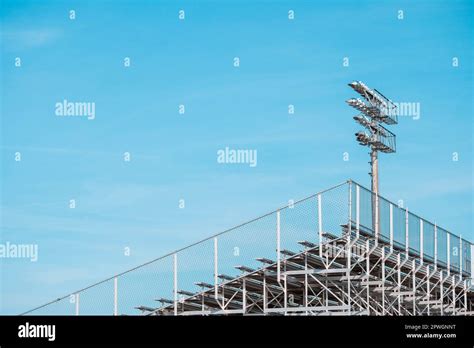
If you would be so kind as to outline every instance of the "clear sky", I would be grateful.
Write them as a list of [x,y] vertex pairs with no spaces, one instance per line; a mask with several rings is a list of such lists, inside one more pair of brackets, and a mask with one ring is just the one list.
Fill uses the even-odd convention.
[[[0,313],[18,313],[257,216],[350,178],[369,187],[367,150],[356,143],[354,134],[359,128],[351,118],[356,114],[344,101],[357,95],[346,84],[357,79],[379,90],[396,102],[420,103],[420,117],[400,117],[399,124],[389,128],[397,134],[397,154],[380,154],[380,192],[394,202],[402,199],[411,211],[473,241],[473,81],[472,77],[473,1],[70,1],[1,1],[1,30],[1,209],[0,222],[2,243],[37,243],[40,252],[37,263],[24,259],[0,259],[2,267]],[[216,161],[216,151],[226,148],[258,150],[258,165],[222,165]],[[95,103],[95,119],[56,116],[55,104],[64,100]],[[124,162],[123,152],[130,152],[131,162]],[[288,104],[295,106],[295,114],[288,114]],[[185,20],[178,19],[180,9],[185,10]],[[294,10],[295,19],[288,19],[288,10]],[[234,67],[234,57],[240,58],[240,67]],[[185,209],[179,209],[180,198],[185,200]],[[124,66],[124,58],[130,57],[130,67]],[[15,152],[21,152],[21,161],[15,161]],[[68,207],[72,198],[76,203],[75,210]],[[185,105],[185,114],[179,114],[180,105]],[[344,57],[349,58],[349,66],[342,65]],[[70,19],[70,10],[75,10],[75,19]],[[130,256],[124,255],[124,248],[130,248]]]

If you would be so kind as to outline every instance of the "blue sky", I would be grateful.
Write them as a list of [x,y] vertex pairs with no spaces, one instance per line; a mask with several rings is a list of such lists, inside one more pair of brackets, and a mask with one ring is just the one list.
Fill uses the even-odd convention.
[[[16,243],[38,243],[39,261],[0,259],[2,265],[0,313],[18,313],[284,205],[290,199],[301,198],[351,178],[369,187],[367,150],[356,143],[353,135],[359,128],[351,118],[356,114],[344,101],[356,96],[346,83],[360,79],[396,101],[421,103],[421,118],[400,117],[399,124],[389,128],[397,134],[397,154],[380,155],[380,193],[395,202],[402,199],[413,212],[473,241],[473,82],[472,77],[473,1],[224,1],[2,1],[1,5],[1,240]],[[225,147],[258,150],[258,166],[223,165],[216,162],[216,151]],[[55,104],[64,100],[95,102],[96,119],[56,117]],[[123,162],[123,152],[131,152],[131,162]],[[178,20],[178,10],[185,9],[185,21]],[[233,57],[240,57],[240,68],[233,67]],[[288,104],[296,106],[294,115],[288,115]],[[14,161],[14,152],[21,152],[22,162]],[[131,67],[124,67],[124,57],[131,57]],[[185,115],[178,114],[178,105],[185,104]],[[69,209],[69,199],[76,199],[76,209]],[[288,20],[289,9],[295,10],[295,20]],[[76,19],[69,19],[69,10],[76,10]],[[21,57],[21,67],[15,67],[15,57]],[[349,58],[349,67],[342,66],[344,56]],[[349,152],[350,161],[343,161],[343,152]],[[185,200],[185,209],[178,208],[180,198]],[[131,256],[124,256],[124,247],[130,247]],[[403,10],[404,20],[397,19],[399,10]],[[453,58],[458,57],[459,66],[453,67]],[[458,153],[459,161],[453,161],[453,152]]]

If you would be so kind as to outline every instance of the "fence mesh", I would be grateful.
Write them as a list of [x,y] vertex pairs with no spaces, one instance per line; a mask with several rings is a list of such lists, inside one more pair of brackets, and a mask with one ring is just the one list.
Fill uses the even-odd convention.
[[393,233],[394,243],[400,247],[404,247],[406,240],[406,210],[393,204],[393,229],[394,229]]
[[434,260],[435,254],[435,228],[434,224],[424,220],[422,220],[423,222],[423,255],[424,259],[430,260]]
[[117,314],[130,315],[139,313],[135,307],[144,306],[142,307],[155,308],[161,306],[161,299],[173,300],[173,292],[174,276],[173,278],[174,260],[172,255],[159,260],[117,277]]

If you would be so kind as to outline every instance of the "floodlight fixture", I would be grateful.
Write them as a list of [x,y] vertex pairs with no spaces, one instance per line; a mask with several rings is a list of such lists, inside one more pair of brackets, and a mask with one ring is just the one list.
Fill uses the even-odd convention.
[[380,122],[391,125],[398,124],[397,113],[397,106],[388,98],[376,89],[371,89],[363,83],[358,80],[348,84],[367,101],[363,102],[360,98],[352,98],[347,101],[347,103],[368,116],[373,118]]

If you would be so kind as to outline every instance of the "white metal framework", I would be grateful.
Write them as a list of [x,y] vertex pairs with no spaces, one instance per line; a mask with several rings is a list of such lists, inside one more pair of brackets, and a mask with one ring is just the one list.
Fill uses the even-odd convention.
[[[41,314],[186,315],[474,315],[474,293],[471,283],[471,243],[379,196],[380,207],[380,233],[376,235],[371,226],[372,198],[373,192],[350,180],[327,190],[323,191],[234,228],[58,299],[23,314]],[[234,246],[240,246],[239,255]]]
[[177,293],[188,296],[181,301],[160,299],[162,306],[155,308],[137,306],[146,315],[230,315],[234,314],[257,315],[464,315],[474,315],[474,294],[470,288],[469,273],[459,269],[440,267],[435,260],[427,261],[419,254],[407,253],[404,247],[394,243],[392,230],[390,241],[377,240],[373,232],[361,226],[359,219],[359,189],[356,185],[356,216],[350,218],[349,223],[341,225],[342,234],[339,236],[320,230],[322,238],[318,244],[308,241],[299,241],[303,251],[280,250],[280,213],[276,213],[276,247],[275,260],[258,257],[261,267],[254,269],[241,265],[235,267],[243,272],[239,277],[218,273],[217,254],[215,258],[215,284],[197,283],[202,290],[194,293],[176,289]]

